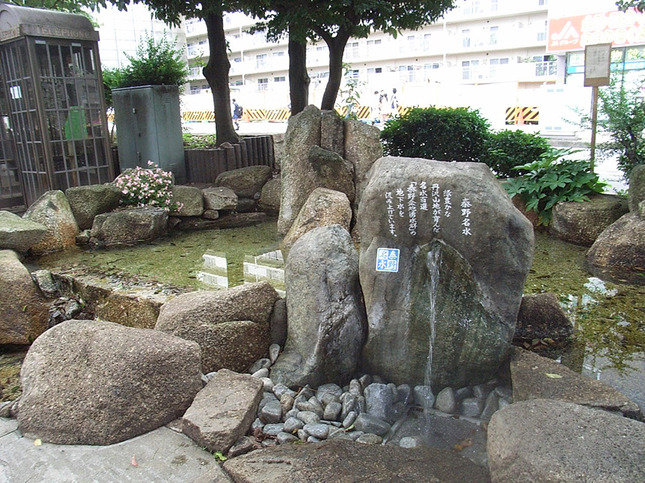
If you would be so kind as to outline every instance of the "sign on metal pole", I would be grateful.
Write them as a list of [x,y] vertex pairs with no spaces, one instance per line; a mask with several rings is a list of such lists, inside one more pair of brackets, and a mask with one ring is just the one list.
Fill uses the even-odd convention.
[[598,99],[598,87],[601,86],[609,85],[610,79],[611,43],[606,43],[602,44],[588,45],[585,48],[585,57],[584,86],[592,86],[592,124],[590,162],[590,166],[592,173],[594,170],[595,154],[597,123]]

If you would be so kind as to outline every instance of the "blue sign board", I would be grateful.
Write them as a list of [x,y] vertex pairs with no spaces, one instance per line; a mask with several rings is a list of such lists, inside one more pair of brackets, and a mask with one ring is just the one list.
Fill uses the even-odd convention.
[[400,250],[391,248],[377,248],[376,267],[376,272],[398,272],[399,266],[399,260]]

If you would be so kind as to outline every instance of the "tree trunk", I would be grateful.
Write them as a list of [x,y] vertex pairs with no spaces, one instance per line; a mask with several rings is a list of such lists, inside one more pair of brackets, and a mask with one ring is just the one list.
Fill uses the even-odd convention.
[[309,89],[310,79],[307,72],[306,63],[306,42],[302,43],[292,39],[290,34],[288,45],[289,63],[289,76],[291,115],[299,114],[308,104]]
[[239,138],[234,128],[232,119],[229,82],[229,76],[230,64],[228,58],[226,41],[223,24],[223,13],[213,14],[209,13],[203,17],[206,25],[210,51],[209,61],[202,71],[212,91],[216,130],[216,141],[218,145],[227,142],[234,144],[239,142]]
[[342,81],[343,71],[342,61],[345,48],[350,35],[340,30],[334,38],[325,38],[329,51],[329,78],[323,96],[321,106],[321,110],[333,110]]

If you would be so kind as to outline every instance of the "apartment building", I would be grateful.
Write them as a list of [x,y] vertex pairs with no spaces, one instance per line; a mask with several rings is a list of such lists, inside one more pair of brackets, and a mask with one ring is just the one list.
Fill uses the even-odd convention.
[[[395,89],[401,106],[468,106],[479,109],[497,129],[504,127],[514,107],[534,108],[539,115],[539,130],[560,133],[574,128],[562,120],[576,110],[589,109],[591,89],[583,87],[584,45],[603,42],[613,42],[612,69],[645,73],[645,25],[639,25],[643,14],[617,12],[614,0],[459,0],[456,7],[435,23],[414,31],[405,31],[395,38],[377,31],[365,39],[350,39],[345,52],[344,61],[348,67],[345,81],[351,81],[359,92],[361,105],[373,107],[378,103],[374,91]],[[262,32],[248,33],[255,20],[239,13],[225,15],[225,29],[230,51],[230,82],[233,95],[246,108],[285,109],[289,102],[287,38],[269,44]],[[180,31],[170,30],[152,19],[149,12],[138,12],[137,20],[114,20],[101,28],[100,55],[104,64],[114,64],[112,58],[119,52],[135,52],[137,36],[125,32],[134,28],[158,34],[165,30],[181,44],[185,40],[190,76],[181,102],[185,111],[212,111],[212,97],[201,67],[208,61],[209,50],[205,23],[196,19],[186,19]],[[307,61],[310,78],[310,102],[319,105],[328,77],[328,51],[324,42],[308,44]],[[337,101],[344,102],[342,92]]]
[[[546,54],[548,15],[547,0],[465,0],[440,20],[417,31],[406,31],[396,38],[377,32],[364,39],[350,39],[345,51],[344,61],[348,66],[346,80],[352,79],[360,93],[361,105],[373,105],[376,101],[375,90],[390,92],[395,88],[401,105],[445,105],[458,106],[473,105],[478,98],[502,97],[509,99],[496,107],[505,109],[509,105],[529,105],[531,97],[543,84],[555,84],[558,74],[558,57]],[[267,43],[263,33],[250,34],[248,30],[254,20],[238,13],[225,16],[225,27],[231,53],[230,81],[234,92],[246,106],[276,108],[289,106],[287,38],[277,43]],[[205,24],[192,18],[185,23],[187,50],[191,70],[189,93],[200,98],[210,90],[199,65],[207,60],[208,51]],[[324,41],[307,46],[307,63],[311,80],[309,101],[319,104],[328,78],[328,51]]]

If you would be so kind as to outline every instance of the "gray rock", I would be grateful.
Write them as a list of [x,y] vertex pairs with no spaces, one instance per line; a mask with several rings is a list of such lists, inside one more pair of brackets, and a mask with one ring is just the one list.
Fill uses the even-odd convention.
[[[252,374],[263,369],[269,369],[271,366],[271,361],[267,358],[261,358],[256,361],[249,367],[248,372]],[[267,376],[263,376],[261,377],[265,377]]]
[[383,436],[389,432],[392,426],[385,421],[379,418],[366,413],[359,414],[354,423],[355,428],[360,431],[367,433],[371,433]]
[[344,393],[341,387],[334,383],[327,383],[319,386],[316,393],[316,397],[319,401],[323,402],[325,394],[331,394],[339,397]]
[[280,422],[282,418],[282,408],[279,400],[272,400],[265,404],[260,411],[259,416],[262,421],[266,424],[272,424]]
[[594,275],[600,278],[618,283],[628,283],[638,285],[645,285],[645,219],[640,217],[637,212],[631,212],[622,217],[601,233],[587,253],[585,259],[585,268]]
[[316,424],[320,422],[320,418],[316,413],[309,411],[299,411],[297,415],[297,418],[302,421],[306,424]]
[[633,482],[645,480],[645,468],[642,463],[645,456],[645,424],[603,412],[566,402],[538,399],[516,403],[495,413],[488,427],[488,441],[487,448],[492,481],[540,481]]
[[304,424],[303,430],[310,435],[320,440],[326,439],[329,433],[329,426],[326,424],[318,423],[316,424]]
[[204,197],[201,189],[191,186],[186,186],[176,185],[172,187],[173,201],[175,203],[180,204],[180,208],[170,212],[170,216],[202,216],[204,209]]
[[491,392],[488,396],[481,414],[480,417],[482,420],[488,422],[491,418],[494,413],[499,409],[499,398],[495,392]]
[[269,358],[271,362],[271,364],[275,363],[279,355],[281,348],[282,347],[278,344],[274,343],[269,346]]
[[[441,450],[434,448],[422,448],[408,449],[395,446],[369,445],[358,445],[353,442],[340,439],[332,439],[322,443],[311,445],[282,445],[257,451],[235,458],[227,460],[224,464],[224,469],[236,482],[251,483],[265,483],[280,481],[297,481],[303,483],[315,483],[323,481],[340,481],[344,482],[369,480],[377,483],[393,482],[452,481],[484,482],[489,480],[487,471],[450,450]],[[338,461],[347,461],[352,463],[339,466]]]
[[214,210],[218,211],[223,210],[234,210],[237,206],[238,197],[230,188],[222,187],[214,187],[210,188],[202,189],[205,210]]
[[556,341],[562,342],[567,340],[573,333],[573,325],[559,303],[557,295],[550,293],[543,293],[539,294],[529,294],[523,296],[518,315],[515,331],[513,338],[514,342],[519,343],[536,339],[550,338]]
[[341,413],[343,407],[341,403],[335,402],[331,402],[326,405],[324,410],[323,417],[324,420],[337,421]]
[[350,203],[345,194],[325,188],[316,188],[311,193],[281,243],[281,247],[283,251],[288,251],[298,239],[313,229],[324,226],[328,226],[336,224],[342,226],[345,230],[349,231],[352,214]]
[[262,211],[273,214],[278,214],[280,210],[281,192],[281,178],[274,178],[266,182],[262,189],[258,203],[258,208]]
[[613,388],[601,382],[587,377],[573,371],[561,364],[531,352],[515,347],[510,366],[512,382],[514,403],[525,400],[538,399],[552,399],[610,411],[618,411],[631,418],[642,420],[643,416],[637,404]]
[[224,369],[217,372],[215,376],[197,395],[191,405],[183,416],[182,425],[183,433],[211,452],[220,451],[224,453],[249,430],[254,419],[262,393],[262,385],[260,381],[247,375],[239,374]]
[[293,408],[295,401],[295,400],[294,396],[288,393],[284,393],[280,398],[280,402],[282,409],[283,414],[287,414]]
[[176,297],[162,306],[155,329],[198,342],[202,352],[202,367],[204,373],[225,368],[243,373],[252,363],[266,355],[267,348],[269,344],[269,319],[277,294],[267,281],[239,286],[228,290],[190,292]]
[[285,266],[288,319],[288,337],[283,351],[270,371],[273,381],[289,386],[309,384],[316,385],[328,381],[347,382],[356,370],[366,329],[360,286],[358,282],[358,255],[348,232],[338,225],[314,229],[300,238],[292,248]]
[[298,114],[289,118],[288,125],[285,135],[284,148],[284,156],[281,167],[281,180],[282,188],[280,210],[277,229],[280,235],[286,234],[300,211],[310,193],[316,188],[313,169],[308,157],[311,146],[319,146],[321,137],[321,112],[316,106],[310,105]]
[[23,345],[30,344],[47,329],[49,317],[46,301],[31,277],[27,268],[23,265],[14,251],[10,250],[0,250],[0,305],[2,314],[0,318],[0,344],[18,344]]
[[240,455],[248,453],[253,450],[259,448],[259,446],[254,440],[247,436],[243,436],[235,442],[233,446],[232,445],[227,454],[228,458],[233,458]]
[[639,212],[639,206],[641,202],[645,200],[645,165],[637,165],[632,170],[629,177],[629,181],[628,204],[630,212]]
[[455,413],[457,408],[455,396],[454,391],[451,387],[446,387],[439,392],[436,397],[434,406],[436,409],[445,413],[451,414]]
[[382,437],[375,434],[367,433],[362,435],[358,438],[356,440],[357,443],[368,444],[380,445],[383,441]]
[[0,211],[0,249],[7,249],[16,251],[21,253],[25,253],[45,236],[47,229],[45,225],[26,219],[24,219],[17,215],[8,211]]
[[281,398],[284,394],[288,394],[293,397],[295,397],[295,392],[283,384],[275,384],[274,389],[273,391],[276,396],[276,397]]
[[293,442],[298,441],[298,439],[295,435],[287,433],[288,432],[280,432],[276,437],[278,444],[284,444]]
[[383,156],[383,149],[380,139],[380,130],[376,127],[357,120],[345,120],[344,125],[345,159],[354,165],[354,180],[356,192],[356,198],[354,204],[354,211],[357,212],[361,194],[367,183],[367,173],[375,161]]
[[205,219],[208,220],[218,220],[220,216],[219,211],[211,209],[206,209],[208,210],[204,210],[201,216]]
[[316,187],[325,188],[341,192],[345,194],[350,202],[353,203],[355,199],[354,170],[352,163],[345,160],[341,156],[336,153],[318,146],[311,146],[309,153],[309,160],[313,167],[316,179],[315,182]]
[[397,387],[397,401],[405,405],[410,405],[413,401],[413,392],[411,386],[408,384],[402,384]]
[[284,423],[267,423],[263,428],[262,430],[263,434],[267,436],[271,436],[275,437],[276,436],[284,430]]
[[348,428],[354,424],[358,416],[358,414],[354,411],[349,411],[345,418],[343,419],[342,424],[343,428]]
[[261,193],[263,186],[272,178],[272,170],[269,166],[259,165],[241,168],[225,171],[218,175],[214,186],[230,188],[239,198],[253,198]]
[[355,410],[357,402],[358,397],[348,393],[350,395],[342,400],[343,407],[341,414],[341,419],[345,419],[349,413]]
[[54,298],[60,296],[60,289],[56,281],[49,270],[36,270],[31,273],[31,277],[46,298]]
[[414,395],[414,400],[416,404],[424,408],[432,408],[434,404],[435,399],[430,386],[424,385],[419,385],[414,387],[413,391]]
[[423,446],[423,440],[418,436],[406,436],[408,437],[403,437],[399,442],[399,446],[403,448],[414,448]]
[[94,218],[99,214],[110,212],[118,207],[121,199],[122,194],[119,189],[114,184],[109,183],[105,184],[81,186],[68,188],[65,192],[65,194],[80,230],[88,229],[92,227]]
[[388,385],[373,383],[365,388],[365,397],[367,412],[370,415],[385,421],[392,423],[394,418],[393,406],[395,401],[394,395]]
[[23,216],[23,219],[46,226],[47,231],[40,241],[32,245],[31,252],[37,255],[64,250],[75,246],[76,241],[76,237],[80,232],[79,228],[70,206],[69,202],[63,192],[58,190],[54,191],[47,191],[30,206]]
[[19,405],[18,422],[23,435],[58,444],[80,444],[103,445],[124,441],[157,428],[181,416],[202,387],[198,346],[194,343],[153,330],[129,328],[109,322],[71,320],[55,326],[38,337],[31,346],[22,366],[21,376],[23,392]]
[[[429,378],[430,385],[438,390],[448,386],[458,387],[488,381],[494,377],[500,364],[507,357],[526,277],[532,261],[534,238],[532,225],[512,204],[505,192],[486,166],[480,163],[453,163],[406,158],[385,157],[378,160],[372,167],[359,209],[358,222],[361,245],[360,275],[370,330],[362,353],[362,367],[367,372],[381,375],[393,383],[423,384]],[[394,249],[399,250],[398,266],[377,257]],[[399,211],[397,189],[403,196],[403,209]],[[413,202],[406,201],[413,194]]]
[[483,404],[481,400],[477,398],[466,398],[460,402],[460,413],[462,416],[475,418],[480,416],[483,409]]
[[609,226],[629,211],[627,199],[616,195],[598,194],[589,197],[589,201],[581,202],[561,202],[556,204],[552,211],[552,221],[549,227],[550,233],[565,241],[585,246],[591,246],[601,233]]
[[287,335],[287,323],[286,300],[283,298],[278,298],[274,305],[273,311],[271,314],[270,323],[271,343],[283,347],[286,341]]
[[321,134],[320,147],[342,157],[344,156],[344,124],[343,120],[336,111],[331,110],[321,112]]
[[246,198],[238,197],[238,203],[236,209],[236,213],[246,213],[255,212],[257,207],[257,201],[251,198]]
[[100,247],[129,246],[151,241],[167,233],[168,215],[165,209],[147,206],[130,208],[97,215],[94,219],[94,223],[90,235],[90,244]]
[[290,417],[285,420],[283,430],[288,433],[294,433],[298,430],[303,428],[305,424],[302,420],[294,417]]

